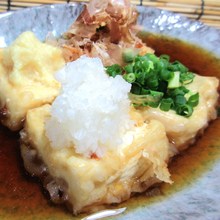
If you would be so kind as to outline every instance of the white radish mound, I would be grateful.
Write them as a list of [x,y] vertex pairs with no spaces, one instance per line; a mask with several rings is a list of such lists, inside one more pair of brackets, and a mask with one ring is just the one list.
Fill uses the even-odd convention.
[[77,60],[68,64],[56,74],[56,78],[61,84],[61,89],[60,93],[53,103],[51,109],[51,116],[46,122],[46,134],[51,143],[51,146],[55,148],[74,147],[76,152],[86,157],[90,157],[92,154],[96,154],[98,157],[102,157],[106,151],[115,149],[122,143],[122,139],[125,133],[133,127],[134,123],[131,119],[129,114],[130,106],[130,101],[128,97],[128,94],[132,86],[124,80],[122,76],[110,77],[106,74],[104,66],[99,58],[90,58],[86,56],[82,56]]

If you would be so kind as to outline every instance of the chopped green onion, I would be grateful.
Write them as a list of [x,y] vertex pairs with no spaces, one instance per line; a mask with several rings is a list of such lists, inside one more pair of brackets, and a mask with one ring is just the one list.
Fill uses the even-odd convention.
[[150,102],[149,100],[148,105],[153,108],[157,108],[159,106],[160,102],[159,101],[157,102]]
[[145,81],[145,85],[151,90],[157,90],[158,89],[159,81],[157,76],[156,75],[152,75],[147,81],[146,83]]
[[137,95],[140,95],[141,93],[142,88],[141,87],[138,83],[134,82],[136,83],[132,83],[131,91],[130,92]]
[[125,66],[124,69],[126,73],[132,73],[133,71],[133,64],[129,64]]
[[148,95],[150,92],[150,90],[143,88],[141,88],[140,96],[141,95]]
[[151,61],[149,61],[148,64],[149,64],[147,72],[148,71],[155,69],[154,68],[154,63]]
[[188,68],[183,65],[183,64],[178,61],[175,61],[169,65],[168,69],[171,71],[172,71],[187,72],[188,70]]
[[122,75],[122,68],[119,66],[121,65],[115,64],[111,66],[107,66],[106,69],[106,71],[109,76],[115,77],[117,75]]
[[171,108],[173,104],[173,100],[170,98],[168,98],[164,99],[166,98],[162,99],[160,105],[160,109],[163,111],[169,111]]
[[189,90],[182,86],[174,89],[169,89],[167,92],[169,96],[173,98],[177,96],[178,95],[183,95],[183,96],[189,92]]
[[183,72],[185,73],[181,73],[180,76],[180,82],[184,85],[188,84],[192,82],[195,76],[193,73],[189,72]]
[[176,110],[177,114],[182,116],[189,117],[192,115],[193,111],[193,107],[189,105],[185,104],[186,105],[181,105],[176,108]]
[[117,64],[107,67],[106,68],[107,74],[113,77],[117,75],[122,75],[125,80],[129,83],[131,83],[131,88],[129,96],[132,102],[135,107],[143,106],[158,107],[164,111],[174,110],[178,114],[186,117],[190,117],[193,112],[193,108],[198,105],[199,101],[199,93],[194,94],[188,89],[184,86],[194,81],[195,73],[189,72],[188,68],[178,61],[170,62],[170,57],[167,55],[162,55],[159,57],[153,54],[148,53],[143,56],[137,55],[138,50],[132,49],[126,49],[123,53],[123,60],[129,64],[122,67]]
[[180,79],[179,81],[180,77],[180,72],[178,71],[176,72],[174,72],[173,78],[171,78],[168,82],[168,87],[169,89],[178,88],[180,85]]
[[127,82],[131,83],[135,82],[136,78],[135,74],[133,73],[127,73],[129,74],[124,74],[123,77]]
[[169,71],[165,69],[161,71],[160,74],[160,78],[165,81],[167,81],[171,80],[174,76],[174,72]]
[[187,102],[187,104],[193,107],[196,107],[198,105],[199,101],[199,93],[197,93],[195,94],[190,96]]
[[148,60],[154,62],[152,63],[157,63],[159,59],[156,55],[151,53],[147,53],[146,56]]
[[185,97],[181,95],[177,95],[174,100],[174,103],[177,105],[185,105],[187,101]]
[[170,61],[170,59],[169,55],[163,54],[161,56],[160,54],[160,59],[165,60],[168,62]]

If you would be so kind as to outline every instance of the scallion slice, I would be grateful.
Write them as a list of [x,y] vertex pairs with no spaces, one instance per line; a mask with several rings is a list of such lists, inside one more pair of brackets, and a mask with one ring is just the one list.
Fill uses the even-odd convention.
[[189,72],[184,72],[180,74],[180,82],[184,85],[186,85],[192,82],[195,76],[193,73]]
[[174,79],[174,72],[172,72],[168,70],[164,69],[165,70],[161,70],[160,73],[160,78],[165,81],[170,81],[173,77]]
[[182,95],[177,95],[174,100],[175,105],[185,105],[187,101],[186,98]]
[[192,115],[193,111],[193,107],[189,105],[185,104],[186,105],[181,105],[177,106],[176,110],[177,114],[182,116],[189,117]]
[[175,72],[174,72],[173,76],[168,82],[168,88],[171,89],[180,87],[180,73],[181,72],[177,71]]
[[188,100],[187,103],[189,105],[193,107],[196,107],[198,105],[199,101],[199,93],[198,93],[191,95]]
[[122,75],[122,69],[120,65],[116,64],[115,64],[111,66],[108,66],[106,67],[106,71],[109,76],[115,77],[117,75]]
[[124,74],[123,77],[127,82],[131,83],[135,82],[136,78],[135,74],[133,73],[127,73],[129,74]]
[[160,105],[160,109],[163,111],[169,111],[174,103],[172,99],[170,98],[168,98],[164,99],[166,98],[162,99]]

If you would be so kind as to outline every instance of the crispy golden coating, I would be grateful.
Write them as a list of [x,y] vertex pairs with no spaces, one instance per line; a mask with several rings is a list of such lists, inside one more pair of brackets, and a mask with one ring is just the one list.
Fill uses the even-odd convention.
[[54,78],[54,73],[65,64],[61,50],[52,46],[42,43],[30,32],[25,32],[18,37],[13,44],[6,48],[0,50],[0,119],[2,123],[12,130],[19,130],[22,126],[27,110],[36,107],[40,106],[46,103],[51,103],[57,95],[59,91],[60,85]]
[[[30,168],[30,152],[35,151],[40,159],[45,165],[47,171],[56,183],[60,188],[64,196],[64,200],[72,205],[72,209],[75,214],[86,211],[90,211],[95,207],[107,204],[118,203],[128,199],[133,192],[142,192],[156,182],[164,181],[171,183],[170,176],[167,166],[169,151],[169,146],[164,127],[160,122],[153,120],[148,123],[143,123],[130,132],[133,136],[132,143],[126,137],[123,143],[116,150],[107,152],[103,158],[87,158],[75,153],[74,147],[67,148],[63,147],[58,149],[51,146],[45,134],[45,122],[50,116],[50,106],[46,105],[39,108],[33,109],[28,111],[24,130],[22,131],[23,143],[21,147],[22,153],[26,168],[33,174],[40,175],[34,171],[34,167]],[[65,188],[59,185],[60,180],[65,183]],[[50,189],[51,193],[55,191]],[[54,195],[51,195],[52,199]]]

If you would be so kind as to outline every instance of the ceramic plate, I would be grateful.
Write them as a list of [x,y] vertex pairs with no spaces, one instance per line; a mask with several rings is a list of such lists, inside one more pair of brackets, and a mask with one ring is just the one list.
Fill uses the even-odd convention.
[[[137,219],[162,220],[205,219],[220,220],[220,189],[219,185],[220,179],[220,121],[218,118],[209,126],[204,135],[192,146],[182,154],[174,159],[170,165],[171,174],[174,181],[173,185],[163,184],[158,188],[152,189],[150,192],[135,196],[127,202],[123,203],[115,207],[127,207],[127,210],[121,215],[114,217],[114,219]],[[157,53],[167,52],[174,58],[183,59],[180,54],[184,54],[184,62],[195,71],[198,71],[206,75],[212,75],[220,77],[220,31],[204,25],[201,22],[190,20],[180,15],[174,14],[170,12],[148,7],[138,7],[140,14],[138,22],[142,27],[141,36],[146,39],[155,49]],[[84,216],[74,217],[61,206],[56,206],[50,203],[45,192],[41,188],[36,179],[31,178],[25,174],[19,152],[18,135],[10,132],[6,129],[0,126],[0,219],[56,219],[79,219]],[[0,14],[0,47],[7,46],[21,33],[27,30],[33,31],[39,39],[44,40],[48,32],[52,32],[56,37],[65,31],[76,18],[82,9],[82,4],[65,4],[67,5],[46,6],[22,10],[15,12]],[[190,45],[183,46],[180,40],[190,43]],[[197,50],[197,45],[207,51]],[[155,38],[152,33],[160,37]]]

